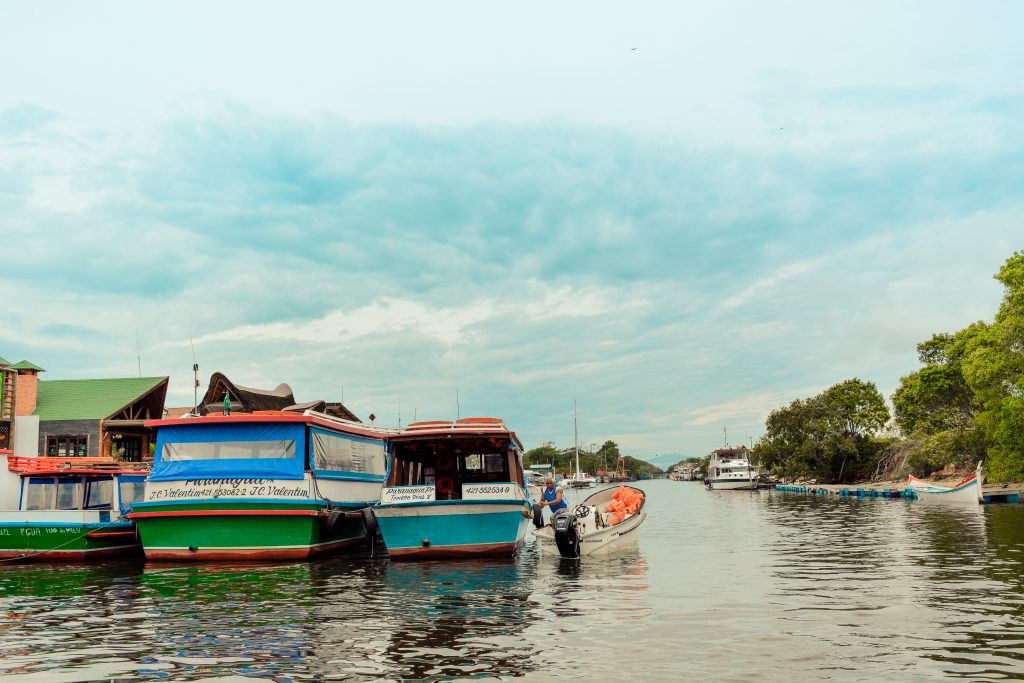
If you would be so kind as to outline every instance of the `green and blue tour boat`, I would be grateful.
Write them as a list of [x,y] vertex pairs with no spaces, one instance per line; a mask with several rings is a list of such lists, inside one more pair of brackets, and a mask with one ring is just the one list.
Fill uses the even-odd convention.
[[119,463],[110,458],[87,458],[19,457],[0,449],[0,563],[19,562],[85,561],[141,553],[141,546],[135,525],[126,518],[133,504],[141,498],[147,473],[142,463]]
[[147,421],[146,425],[158,431],[153,469],[147,481],[144,501],[135,505],[131,518],[139,528],[146,559],[163,561],[232,560],[289,560],[320,556],[362,543],[375,532],[370,506],[377,502],[388,471],[388,431],[316,412],[260,411],[245,414],[197,416]]
[[525,486],[521,441],[499,418],[466,418],[451,422],[417,422],[391,438],[392,466],[379,503],[373,508],[390,557],[396,560],[477,557],[514,557],[522,546],[533,515],[529,494]]

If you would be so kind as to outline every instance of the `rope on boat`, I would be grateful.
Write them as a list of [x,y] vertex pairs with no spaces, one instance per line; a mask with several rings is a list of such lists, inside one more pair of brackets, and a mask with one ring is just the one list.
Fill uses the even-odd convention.
[[91,528],[83,534],[51,548],[39,551],[23,554],[17,557],[0,559],[0,563],[7,562],[23,561],[34,557],[52,552],[84,538],[89,534],[116,524],[126,521],[121,515],[114,520],[96,527]]

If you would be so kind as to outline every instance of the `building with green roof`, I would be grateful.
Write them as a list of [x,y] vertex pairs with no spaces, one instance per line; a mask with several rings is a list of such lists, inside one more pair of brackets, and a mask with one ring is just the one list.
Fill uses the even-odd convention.
[[38,375],[46,370],[25,359],[13,364],[0,356],[0,450],[14,450],[16,455],[66,457],[89,456],[112,456],[136,461],[149,454],[152,433],[145,426],[145,420],[162,418],[169,377],[145,377],[94,379],[41,380]]
[[91,456],[111,456],[127,460],[138,460],[149,453],[151,430],[145,427],[145,420],[162,418],[169,377],[154,377],[38,381],[36,404],[31,414],[39,418],[39,453],[54,457]]

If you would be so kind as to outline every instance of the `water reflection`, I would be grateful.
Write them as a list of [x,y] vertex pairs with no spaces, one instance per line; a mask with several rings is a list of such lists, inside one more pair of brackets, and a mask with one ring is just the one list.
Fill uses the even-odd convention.
[[937,677],[1024,678],[1024,506],[949,508],[881,500],[860,501],[762,492],[707,492],[698,484],[653,482],[641,484],[649,493],[649,516],[637,542],[612,555],[567,562],[542,554],[531,542],[516,562],[390,563],[378,554],[310,563],[259,565],[156,566],[130,562],[83,566],[25,565],[0,569],[0,675],[16,681],[141,680],[195,680],[233,675],[266,680],[445,680],[480,677],[676,680],[680,677],[752,680],[832,679],[923,680]]

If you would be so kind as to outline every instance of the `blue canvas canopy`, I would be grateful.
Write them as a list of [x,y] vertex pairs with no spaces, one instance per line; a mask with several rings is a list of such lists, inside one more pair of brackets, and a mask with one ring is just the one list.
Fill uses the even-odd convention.
[[301,423],[264,423],[243,422],[232,424],[173,425],[159,428],[154,465],[149,477],[151,481],[222,478],[227,479],[258,478],[299,480],[304,478],[306,447],[306,426]]

